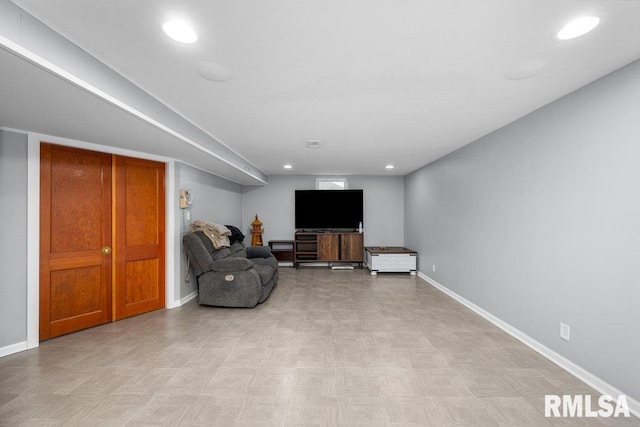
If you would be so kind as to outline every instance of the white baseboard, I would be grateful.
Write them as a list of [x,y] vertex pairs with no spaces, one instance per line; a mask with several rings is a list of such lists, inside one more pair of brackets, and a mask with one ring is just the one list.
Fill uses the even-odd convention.
[[[437,289],[451,297],[509,334],[552,362],[599,392],[614,397],[625,394],[613,386],[581,367],[540,343],[524,333],[449,289],[421,272],[418,272],[418,276]],[[640,401],[634,399],[627,395],[626,397],[630,412],[636,417],[640,418]]]
[[171,309],[180,307],[196,297],[198,295],[197,291],[194,291],[191,293],[179,300],[174,300],[169,303],[167,303],[166,307],[167,309]]
[[193,292],[184,297],[180,300],[180,306],[185,304],[195,298],[198,294],[198,292],[197,291],[193,291]]
[[10,345],[3,347],[0,348],[0,357],[8,356],[9,355],[23,351],[28,349],[27,342],[28,341],[25,341],[21,342]]

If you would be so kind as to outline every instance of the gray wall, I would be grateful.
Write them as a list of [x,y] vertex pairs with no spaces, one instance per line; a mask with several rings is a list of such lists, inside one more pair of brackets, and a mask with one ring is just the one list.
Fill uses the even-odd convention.
[[27,135],[0,130],[0,237],[0,297],[0,348],[26,341],[27,261]]
[[[189,166],[181,163],[176,163],[176,193],[173,201],[176,211],[177,230],[188,231],[190,222],[183,219],[183,210],[179,208],[179,189],[189,189],[193,195],[193,202],[191,208],[192,220],[203,220],[220,224],[228,224],[233,225],[241,223],[242,213],[242,186],[236,183]],[[185,265],[181,237],[179,239],[180,251],[180,266],[178,270],[180,275],[178,282],[181,286],[176,286],[177,299],[184,298],[196,290],[196,280],[192,270],[190,282],[185,282]]]
[[[259,187],[251,186],[243,186],[243,212],[242,221],[243,231],[247,236],[245,242],[250,243],[251,235],[248,231],[256,213],[264,225],[263,241],[266,246],[269,240],[292,240],[295,232],[294,215],[294,190],[315,189],[316,176],[304,176],[298,175],[288,176],[269,176],[268,185]],[[374,176],[348,176],[349,189],[364,189],[364,239],[365,245],[403,246],[404,242],[404,177],[390,176],[386,177]]]
[[[419,252],[420,271],[634,398],[640,400],[640,309],[640,154],[640,62],[636,62],[529,115],[405,177],[405,243]],[[565,342],[558,337],[560,321],[571,326],[571,342]]]

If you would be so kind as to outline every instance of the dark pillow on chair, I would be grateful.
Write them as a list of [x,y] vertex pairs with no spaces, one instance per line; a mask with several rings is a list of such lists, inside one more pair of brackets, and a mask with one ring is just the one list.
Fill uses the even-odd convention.
[[231,232],[231,236],[229,236],[230,242],[231,245],[235,242],[243,243],[245,237],[243,233],[237,227],[229,225],[225,225]]

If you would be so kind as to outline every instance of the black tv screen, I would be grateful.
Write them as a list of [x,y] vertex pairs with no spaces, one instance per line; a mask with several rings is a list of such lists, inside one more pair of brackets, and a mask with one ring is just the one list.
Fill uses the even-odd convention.
[[363,190],[295,190],[295,229],[356,229],[363,220]]

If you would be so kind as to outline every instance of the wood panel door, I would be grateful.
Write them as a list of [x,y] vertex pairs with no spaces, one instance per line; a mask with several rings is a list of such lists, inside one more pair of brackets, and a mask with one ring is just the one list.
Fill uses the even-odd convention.
[[43,143],[41,147],[40,231],[40,339],[42,340],[108,322],[111,318],[112,263],[110,254],[112,217],[112,155]]
[[347,233],[341,234],[340,251],[340,259],[346,261],[359,262],[363,262],[364,251],[363,244],[363,234],[359,233]]
[[317,244],[318,260],[325,261],[335,261],[339,260],[339,235],[334,233],[317,233]]
[[163,163],[120,156],[115,156],[115,215],[116,219],[115,230],[115,307],[113,315],[116,320],[165,307],[165,229],[165,194],[164,185],[165,167]]

